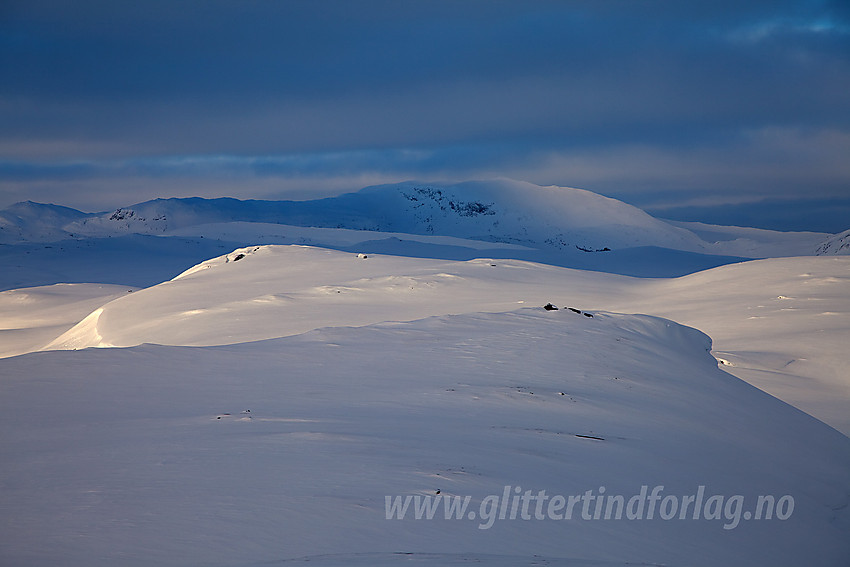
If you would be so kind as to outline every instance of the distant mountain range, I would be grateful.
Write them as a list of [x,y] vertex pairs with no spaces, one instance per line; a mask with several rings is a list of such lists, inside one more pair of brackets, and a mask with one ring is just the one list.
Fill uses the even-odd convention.
[[211,225],[240,222],[454,237],[494,243],[521,245],[539,250],[598,253],[641,247],[653,247],[703,254],[729,255],[752,258],[787,255],[850,254],[847,234],[835,242],[836,237],[821,233],[786,233],[753,229],[721,229],[695,223],[674,223],[658,219],[631,205],[581,189],[539,186],[529,183],[503,179],[446,184],[410,182],[369,187],[357,192],[324,199],[301,201],[277,201],[189,198],[158,199],[101,213],[85,213],[70,208],[27,201],[0,211],[0,243],[51,242],[65,239],[98,238],[136,234],[159,235],[203,236]]

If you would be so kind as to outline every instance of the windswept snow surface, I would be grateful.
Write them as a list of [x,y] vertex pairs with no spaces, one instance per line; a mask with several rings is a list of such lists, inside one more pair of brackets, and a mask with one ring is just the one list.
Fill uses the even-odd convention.
[[780,258],[729,265],[675,279],[639,279],[512,260],[481,259],[462,262],[354,254],[303,246],[264,246],[244,248],[200,264],[168,282],[124,296],[104,305],[73,328],[43,346],[47,349],[130,346],[146,343],[199,346],[229,344],[286,336],[328,326],[359,326],[393,320],[406,321],[434,315],[504,311],[552,302],[559,306],[659,315],[700,329],[713,337],[715,353],[728,371],[850,434],[850,352],[842,346],[850,343],[850,259],[830,257]]
[[605,302],[607,309],[659,315],[700,329],[712,336],[714,352],[724,370],[798,407],[850,435],[850,340],[850,257],[811,257],[778,258],[733,264],[675,279],[657,280],[647,284],[639,295]]
[[74,326],[83,318],[101,305],[123,296],[135,289],[130,287],[99,284],[58,284],[50,286],[4,291],[0,293],[0,357],[6,357],[38,350],[57,336]]
[[[611,565],[754,566],[845,565],[850,553],[850,481],[850,438],[718,369],[707,335],[660,318],[596,312],[590,317],[565,309],[550,312],[535,306],[505,313],[441,316],[412,322],[314,330],[303,335],[239,345],[195,348],[154,346],[37,353],[1,360],[0,460],[0,558],[5,566],[217,566],[285,564],[354,565],[462,564],[468,559],[484,565]],[[487,499],[505,494],[585,495],[639,496],[643,486],[680,502],[706,487],[699,519],[693,519],[693,501],[683,519],[656,501],[653,518],[595,519],[591,500],[584,520],[578,506],[569,520],[528,508],[486,527]],[[446,519],[441,508],[434,519],[386,519],[386,497],[438,496],[471,498],[461,519]],[[794,500],[793,513],[753,520],[759,495]],[[183,276],[178,282],[242,264],[239,260]]]
[[485,311],[509,311],[525,304],[542,305],[567,283],[595,289],[601,280],[596,274],[512,260],[501,261],[477,260],[462,262],[355,254],[303,246],[262,246],[242,249],[197,265],[172,280],[113,301],[50,344],[47,348],[125,347],[148,343],[198,346],[237,343],[296,334],[325,326],[357,326],[391,320],[411,320],[433,315]]

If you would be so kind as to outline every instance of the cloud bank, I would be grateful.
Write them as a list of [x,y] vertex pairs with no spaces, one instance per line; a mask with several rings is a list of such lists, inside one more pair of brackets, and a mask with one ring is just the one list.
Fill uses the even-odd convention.
[[12,2],[0,7],[0,207],[24,198],[59,202],[94,210],[155,196],[309,197],[337,193],[374,182],[504,176],[541,183],[584,187],[668,214],[704,203],[741,208],[763,202],[850,201],[850,96],[850,13],[843,2],[622,2],[473,1],[459,2],[148,2],[131,5],[109,2]]

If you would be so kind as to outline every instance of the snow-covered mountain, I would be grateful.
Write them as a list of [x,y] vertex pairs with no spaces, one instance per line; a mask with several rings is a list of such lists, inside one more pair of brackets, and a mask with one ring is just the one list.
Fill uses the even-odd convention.
[[850,254],[850,229],[841,233],[834,235],[827,239],[816,248],[815,255],[846,255]]
[[355,194],[339,197],[340,203],[350,203],[351,210],[357,208],[359,202],[366,204],[375,225],[369,228],[423,234],[448,234],[475,239],[590,251],[643,246],[656,246],[694,251],[701,249],[702,242],[689,231],[673,227],[630,205],[579,189],[556,187],[544,187],[522,182],[502,180],[485,182],[468,182],[455,185],[422,185],[413,183],[372,187]]
[[[704,240],[686,226],[660,220],[631,205],[584,190],[564,187],[543,187],[523,182],[502,179],[451,184],[416,183],[412,182],[372,187],[336,197],[307,201],[242,201],[228,198],[212,199],[160,199],[120,208],[108,213],[86,214],[70,210],[64,215],[46,214],[30,227],[21,221],[19,230],[0,234],[3,242],[56,240],[59,234],[69,238],[115,236],[131,234],[203,236],[209,225],[235,222],[258,223],[453,237],[490,242],[518,244],[542,250],[568,253],[593,252],[652,247],[707,254],[741,255],[737,251],[745,250],[747,257],[782,255],[782,250],[764,251],[765,243],[746,239]],[[53,211],[52,206],[41,206],[43,211]],[[828,235],[817,235],[816,243]]]
[[31,201],[23,201],[0,211],[0,244],[20,242],[48,242],[60,240],[70,236],[65,228],[92,215],[70,208],[57,205],[36,203]]
[[50,227],[41,239],[54,238],[59,230],[71,237],[98,237],[128,234],[162,234],[214,223],[249,222],[446,236],[574,250],[597,251],[644,246],[656,246],[680,250],[701,251],[705,244],[690,232],[654,218],[633,206],[580,189],[539,186],[518,181],[497,180],[484,182],[469,182],[451,185],[408,183],[370,187],[355,193],[311,201],[242,201],[228,198],[212,199],[160,199],[120,208],[112,212],[89,215],[77,212],[65,216],[47,215],[27,234],[30,240],[38,238],[38,228]]

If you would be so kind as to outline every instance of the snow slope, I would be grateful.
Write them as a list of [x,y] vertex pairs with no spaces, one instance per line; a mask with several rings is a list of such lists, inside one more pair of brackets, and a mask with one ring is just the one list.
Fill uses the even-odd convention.
[[850,352],[846,347],[850,342],[850,261],[845,257],[810,257],[778,258],[733,264],[679,278],[655,281],[635,295],[624,295],[622,301],[613,298],[605,302],[606,308],[659,315],[698,328],[711,336],[714,342],[714,353],[726,371],[798,407],[850,435]]
[[293,335],[326,326],[360,326],[392,320],[407,321],[434,315],[509,311],[524,305],[541,306],[550,301],[561,307],[653,314],[701,329],[714,339],[715,356],[728,362],[724,368],[747,381],[850,434],[850,384],[845,370],[850,366],[850,353],[843,346],[850,342],[850,259],[829,257],[782,258],[728,265],[676,279],[639,279],[512,260],[482,259],[460,262],[376,255],[364,259],[355,254],[302,246],[266,246],[241,249],[197,265],[171,281],[121,297],[102,306],[69,331],[42,346],[50,350],[99,346],[131,346],[147,343],[195,346],[229,344]]
[[49,204],[42,204],[29,201],[25,201],[13,205],[0,211],[0,243],[35,242],[49,242],[65,238],[69,235],[63,228],[91,215],[66,207]]
[[815,252],[816,255],[846,255],[850,254],[850,229],[841,233],[832,236],[821,243],[817,248]]
[[[1,360],[0,435],[0,563],[5,565],[168,566],[469,564],[502,565],[585,565],[754,566],[845,565],[850,553],[850,480],[850,439],[718,369],[704,334],[659,318],[594,312],[592,318],[564,309],[548,312],[538,307],[497,314],[467,314],[353,328],[318,329],[303,335],[240,345],[195,348],[154,346],[37,353]],[[703,485],[707,495],[743,497],[739,511],[709,519],[654,519],[504,519],[483,530],[481,519],[386,520],[385,496],[470,496],[470,511],[480,511],[485,497],[502,494],[505,486],[555,495],[579,495],[605,487],[606,495],[638,495],[642,485],[663,486],[661,495],[692,495]],[[745,520],[760,495],[794,498],[793,513],[784,520]],[[185,275],[173,284],[234,268],[257,271],[260,259],[284,259],[270,251]]]
[[689,230],[708,243],[715,253],[750,258],[760,258],[815,255],[814,251],[824,240],[827,234],[814,232],[785,232],[747,227],[723,226],[696,222],[668,221],[672,225]]
[[357,326],[392,320],[411,320],[433,315],[485,311],[506,311],[524,304],[543,305],[568,282],[602,292],[596,274],[512,260],[455,262],[429,259],[361,255],[305,246],[263,246],[240,249],[197,265],[172,280],[105,304],[75,327],[51,343],[47,348],[125,347],[147,343],[200,346],[237,343],[296,334],[326,326]]
[[0,357],[6,357],[38,350],[57,336],[74,326],[95,309],[136,289],[123,286],[96,284],[58,284],[50,286],[4,291],[0,293]]

